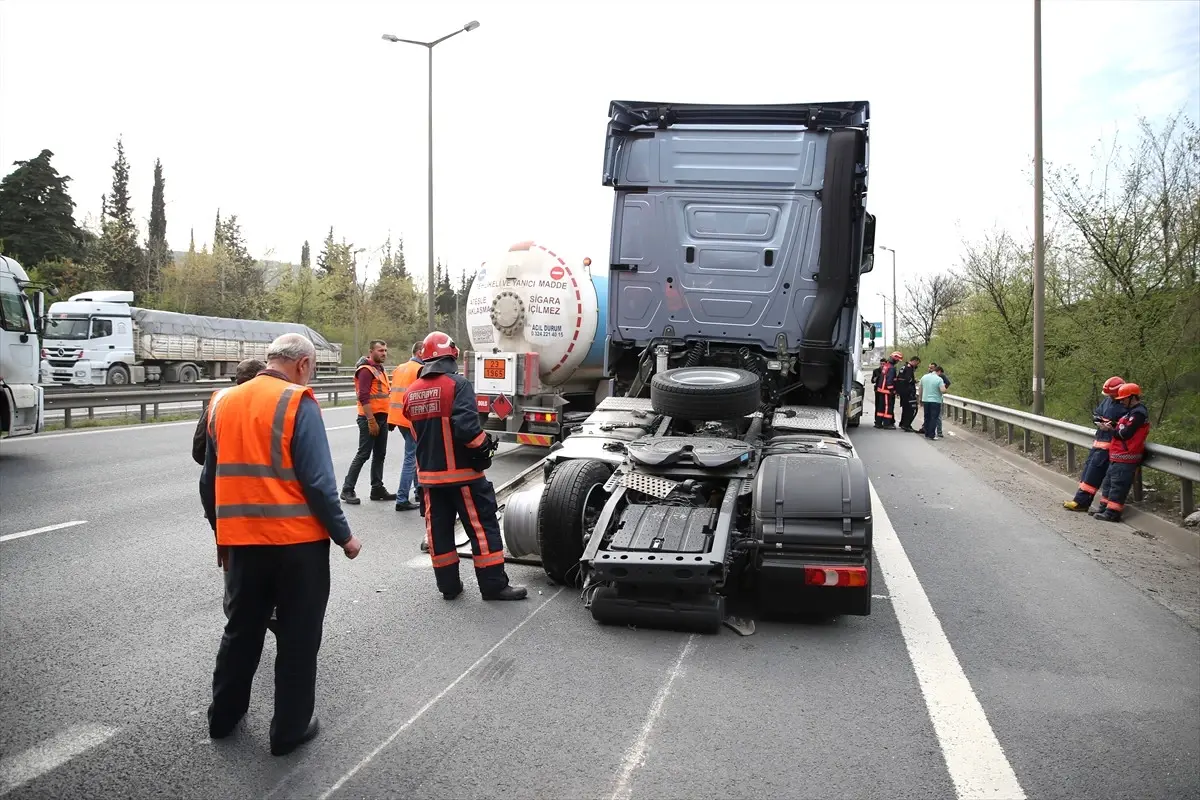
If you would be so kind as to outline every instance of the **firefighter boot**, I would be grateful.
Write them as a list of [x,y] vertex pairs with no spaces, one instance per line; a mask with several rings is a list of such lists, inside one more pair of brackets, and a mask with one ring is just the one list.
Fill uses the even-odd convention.
[[1082,505],[1073,499],[1064,502],[1063,507],[1068,510],[1078,512],[1088,512],[1090,505]]
[[483,595],[483,600],[496,600],[505,601],[526,599],[528,593],[526,588],[522,586],[517,586],[509,585],[495,593]]
[[1121,522],[1121,516],[1120,512],[1115,512],[1106,507],[1106,508],[1098,512],[1094,515],[1094,519],[1109,522]]

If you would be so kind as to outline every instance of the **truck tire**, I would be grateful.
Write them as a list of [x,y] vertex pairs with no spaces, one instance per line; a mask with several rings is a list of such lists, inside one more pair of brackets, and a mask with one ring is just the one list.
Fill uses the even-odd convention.
[[651,383],[651,404],[656,413],[683,419],[706,421],[737,419],[756,412],[761,402],[761,386],[759,376],[749,371],[720,367],[683,367],[654,374]]
[[109,368],[106,378],[106,383],[110,385],[126,385],[130,384],[130,372],[127,366],[123,364],[115,364]]
[[188,384],[195,383],[199,377],[199,371],[196,366],[190,364],[186,364],[180,367],[178,374],[178,379],[180,383]]
[[589,516],[598,514],[608,496],[602,488],[611,475],[611,467],[604,462],[587,459],[574,459],[563,462],[552,471],[543,492],[538,515],[538,537],[541,560],[546,574],[557,584],[578,586],[580,582],[579,560],[584,550]]

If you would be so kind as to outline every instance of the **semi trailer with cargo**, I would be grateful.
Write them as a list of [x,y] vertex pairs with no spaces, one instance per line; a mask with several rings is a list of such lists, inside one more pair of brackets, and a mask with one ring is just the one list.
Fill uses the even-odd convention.
[[318,373],[336,373],[341,361],[341,345],[331,343],[310,327],[296,323],[247,320],[187,314],[135,307],[133,291],[96,291],[77,294],[50,306],[41,355],[41,383],[78,386],[156,383],[193,383],[200,379],[232,376],[239,361],[248,358],[264,359],[269,343],[284,333],[299,333],[311,339],[316,347]]

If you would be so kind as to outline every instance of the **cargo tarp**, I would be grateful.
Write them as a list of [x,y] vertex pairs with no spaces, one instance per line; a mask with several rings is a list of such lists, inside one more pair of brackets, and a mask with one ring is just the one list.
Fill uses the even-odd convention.
[[340,358],[339,349],[334,347],[318,332],[303,324],[213,317],[148,309],[132,308],[131,313],[142,334],[189,336],[205,339],[260,343],[266,345],[284,333],[298,333],[310,339],[320,354],[317,359],[324,362],[321,351]]

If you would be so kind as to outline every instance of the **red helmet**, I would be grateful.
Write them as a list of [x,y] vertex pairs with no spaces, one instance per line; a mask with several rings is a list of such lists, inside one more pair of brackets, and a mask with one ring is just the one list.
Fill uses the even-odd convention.
[[898,351],[891,353],[892,358],[900,360],[903,360],[903,353]]
[[1120,386],[1125,383],[1124,379],[1119,376],[1114,376],[1107,379],[1103,385],[1102,391],[1106,395],[1115,396]]
[[428,334],[423,340],[420,357],[423,362],[444,357],[451,357],[455,359],[459,358],[459,350],[450,336],[442,331],[435,331]]
[[1135,383],[1123,383],[1118,389],[1115,396],[1117,400],[1125,399],[1132,396],[1141,396],[1141,390],[1139,385]]

